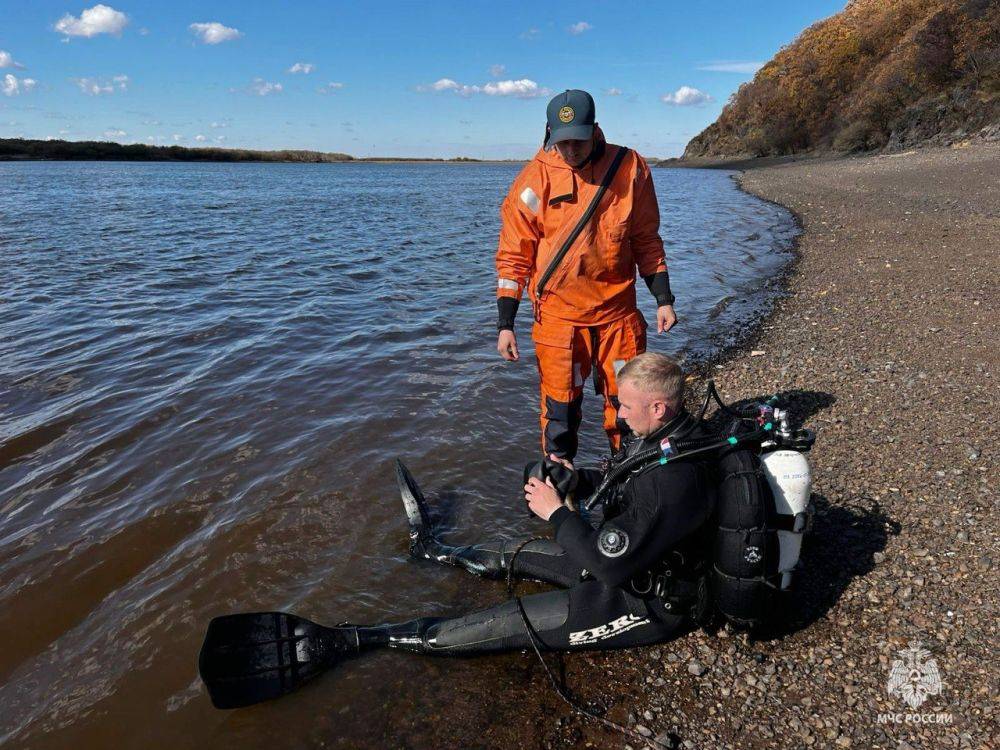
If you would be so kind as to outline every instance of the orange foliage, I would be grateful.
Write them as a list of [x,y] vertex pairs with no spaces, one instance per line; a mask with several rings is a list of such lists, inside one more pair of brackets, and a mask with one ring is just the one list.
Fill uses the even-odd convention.
[[690,141],[684,156],[778,155],[810,150],[881,148],[895,136],[930,137],[924,111],[933,108],[938,128],[983,125],[1000,119],[1000,0],[852,0],[843,12],[808,27],[734,94],[716,122]]

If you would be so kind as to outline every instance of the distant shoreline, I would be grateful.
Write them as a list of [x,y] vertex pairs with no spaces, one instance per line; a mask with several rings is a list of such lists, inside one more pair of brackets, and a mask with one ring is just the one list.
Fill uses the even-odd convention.
[[[207,147],[193,148],[181,146],[156,146],[144,144],[123,144],[107,141],[78,141],[0,138],[0,162],[51,161],[179,162],[232,163],[304,163],[327,164],[390,163],[436,164],[525,164],[532,159],[483,159],[461,156],[446,158],[386,156],[357,157],[346,153],[287,149],[271,151]],[[650,166],[662,166],[678,160],[645,157]]]
[[356,157],[345,153],[301,150],[287,150],[267,151],[207,147],[193,148],[178,146],[157,146],[142,144],[122,144],[105,141],[79,141],[19,139],[0,139],[0,161],[7,162],[38,161],[105,161],[128,162],[204,162],[227,163],[304,163],[327,164],[380,163],[466,164],[524,164],[526,160],[505,159],[501,160],[479,159],[461,156],[448,158],[416,157]]
[[90,158],[24,157],[12,157],[0,155],[0,163],[72,162],[89,163],[103,162],[130,163],[153,163],[166,164],[177,163],[234,164],[293,164],[336,165],[393,164],[481,165],[508,164],[525,164],[530,160],[448,159],[392,157],[362,157],[345,160],[321,162],[314,161],[246,159],[236,160],[214,159],[178,159],[160,158],[138,159]]

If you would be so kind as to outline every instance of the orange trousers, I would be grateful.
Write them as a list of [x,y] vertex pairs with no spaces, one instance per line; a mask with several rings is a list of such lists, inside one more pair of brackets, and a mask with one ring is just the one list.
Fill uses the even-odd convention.
[[556,320],[535,321],[532,332],[540,378],[542,447],[546,455],[550,453],[572,460],[578,450],[578,431],[582,418],[583,385],[587,378],[593,373],[595,392],[604,397],[603,426],[613,452],[620,446],[622,428],[617,421],[618,400],[617,373],[626,362],[646,350],[646,322],[637,310],[613,322],[593,326],[577,325]]

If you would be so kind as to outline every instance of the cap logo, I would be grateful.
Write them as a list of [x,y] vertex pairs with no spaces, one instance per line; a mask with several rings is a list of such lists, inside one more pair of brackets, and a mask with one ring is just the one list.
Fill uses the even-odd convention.
[[558,116],[560,121],[567,124],[573,121],[575,117],[575,112],[573,108],[569,106],[563,106],[559,111]]

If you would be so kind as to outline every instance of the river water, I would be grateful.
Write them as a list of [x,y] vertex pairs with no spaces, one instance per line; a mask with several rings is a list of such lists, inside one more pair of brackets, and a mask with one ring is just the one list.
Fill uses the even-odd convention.
[[[365,747],[420,745],[420,722],[448,718],[499,690],[518,690],[517,656],[442,661],[389,652],[349,663],[295,696],[240,712],[214,711],[197,678],[196,657],[209,618],[232,611],[283,608],[322,622],[375,622],[466,610],[502,601],[503,586],[407,559],[406,528],[392,473],[393,458],[401,456],[421,482],[453,541],[545,531],[543,523],[528,519],[518,494],[520,467],[538,451],[536,376],[524,310],[517,325],[523,361],[505,364],[495,352],[494,254],[500,201],[518,165],[389,165],[0,163],[0,645],[0,744],[34,748]],[[653,169],[680,324],[667,336],[650,335],[650,348],[694,360],[708,356],[769,305],[797,229],[787,211],[739,192],[726,172]],[[596,458],[605,446],[593,395],[586,402],[580,461]],[[434,700],[458,680],[463,696],[435,707]],[[655,321],[655,306],[640,281],[641,309]]]

